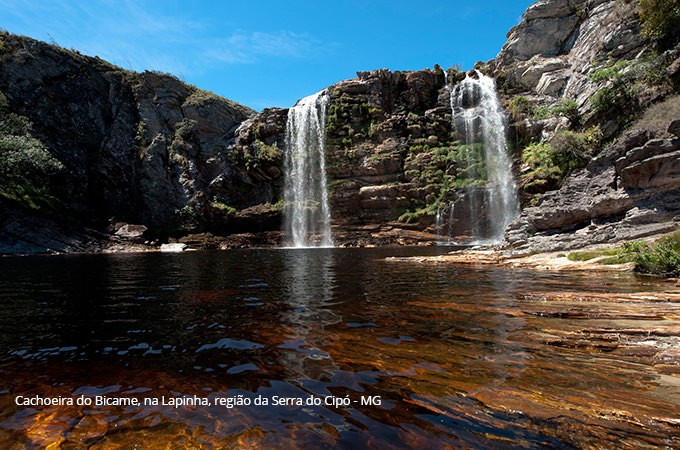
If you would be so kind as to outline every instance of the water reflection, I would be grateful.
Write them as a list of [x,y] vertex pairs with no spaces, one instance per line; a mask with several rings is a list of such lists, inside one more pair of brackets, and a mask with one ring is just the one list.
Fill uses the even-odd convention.
[[[297,249],[160,255],[126,255],[0,260],[0,447],[129,447],[140,441],[154,447],[233,447],[247,445],[269,448],[300,446],[399,448],[574,448],[593,447],[652,448],[677,446],[680,397],[672,356],[678,343],[672,328],[680,325],[680,304],[652,303],[630,297],[623,303],[615,296],[641,287],[632,276],[598,276],[595,286],[591,277],[465,266],[434,266],[384,261],[387,250]],[[211,399],[212,406],[179,408],[165,406],[88,408],[84,407],[23,408],[14,404],[14,395],[75,395],[150,396],[199,396]],[[358,401],[363,397],[381,397],[381,405],[352,404],[344,409],[326,405],[228,409],[215,405],[216,398],[236,395],[274,397],[336,396]],[[626,345],[650,322],[667,337],[640,336],[641,346]],[[590,291],[576,302],[562,292]],[[602,320],[624,314],[626,320]],[[590,299],[599,292],[606,297]]]
[[[283,349],[293,349],[296,353],[288,352],[283,353],[283,364],[301,376],[308,378],[319,377],[318,364],[308,364],[307,360],[326,360],[325,366],[333,366],[329,354],[323,350],[324,343],[335,338],[326,331],[328,326],[340,322],[343,318],[333,311],[333,292],[335,280],[333,248],[319,248],[317,249],[291,249],[281,250],[283,257],[282,283],[283,287],[282,301],[287,305],[281,313],[281,324],[285,332],[286,341],[279,347]],[[324,371],[328,373],[333,368],[324,366]]]

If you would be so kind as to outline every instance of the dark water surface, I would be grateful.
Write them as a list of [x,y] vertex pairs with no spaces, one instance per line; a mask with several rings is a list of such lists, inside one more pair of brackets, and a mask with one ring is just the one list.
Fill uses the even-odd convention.
[[[655,366],[654,355],[632,355],[608,345],[562,339],[588,330],[627,327],[638,317],[616,303],[587,304],[588,315],[573,314],[586,309],[583,304],[561,304],[559,313],[545,297],[531,293],[596,292],[616,295],[641,290],[659,290],[657,283],[640,281],[631,275],[566,274],[511,269],[385,261],[384,256],[444,252],[436,249],[308,249],[4,258],[0,265],[0,448],[338,448],[678,448],[680,444],[680,377]],[[93,405],[17,406],[16,396],[50,398],[160,399],[159,405],[100,406]],[[163,406],[162,399],[204,398],[210,405]],[[223,407],[220,401],[268,399],[269,405]],[[670,314],[654,317],[654,326],[680,326],[671,304]],[[272,405],[274,401],[296,402],[298,398],[309,405]],[[655,307],[643,301],[634,308]],[[678,345],[670,338],[663,345]]]

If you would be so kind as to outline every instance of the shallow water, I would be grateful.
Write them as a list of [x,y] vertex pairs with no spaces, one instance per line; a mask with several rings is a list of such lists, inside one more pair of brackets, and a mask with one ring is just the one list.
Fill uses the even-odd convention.
[[[673,334],[645,345],[623,346],[619,331],[651,326],[664,330],[680,327],[680,304],[654,301],[616,301],[617,295],[662,289],[658,283],[625,275],[564,274],[486,267],[421,264],[383,260],[385,256],[444,252],[430,249],[308,249],[9,258],[0,259],[0,448],[84,448],[206,448],[246,446],[272,448],[671,448],[680,446],[680,372],[659,359],[680,346]],[[139,399],[141,406],[17,406],[16,397]],[[210,405],[162,405],[182,397],[201,398]],[[270,404],[227,407],[219,403],[258,398]],[[600,293],[613,301],[570,297],[569,292]],[[160,399],[159,405],[143,404],[144,399]]]

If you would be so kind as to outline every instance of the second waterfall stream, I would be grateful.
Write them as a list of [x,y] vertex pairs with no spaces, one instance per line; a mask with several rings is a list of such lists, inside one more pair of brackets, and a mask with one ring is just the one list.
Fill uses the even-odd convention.
[[516,187],[513,178],[511,161],[507,154],[507,141],[506,137],[507,127],[505,114],[497,94],[494,80],[476,71],[473,76],[469,75],[451,90],[450,100],[451,104],[453,126],[459,135],[463,136],[468,154],[472,156],[475,146],[481,145],[486,173],[485,187],[469,194],[469,211],[456,211],[456,215],[469,214],[470,226],[473,236],[481,242],[498,242],[502,240],[505,228],[519,213],[519,204]]

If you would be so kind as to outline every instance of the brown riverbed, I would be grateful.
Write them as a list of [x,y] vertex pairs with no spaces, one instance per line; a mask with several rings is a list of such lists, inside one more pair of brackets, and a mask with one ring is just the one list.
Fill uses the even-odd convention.
[[[159,253],[3,259],[0,376],[0,445],[5,448],[132,448],[136,443],[147,448],[296,448],[678,448],[680,440],[680,295],[674,283],[617,272],[557,272],[482,264],[429,262],[409,258],[437,257],[435,249],[318,249],[314,250],[251,250],[164,255]],[[16,405],[16,396],[147,398],[194,396],[208,400],[210,405],[71,406],[29,407]],[[239,397],[350,399],[350,405],[219,406],[219,398]],[[367,398],[380,398],[380,404],[361,404]]]

